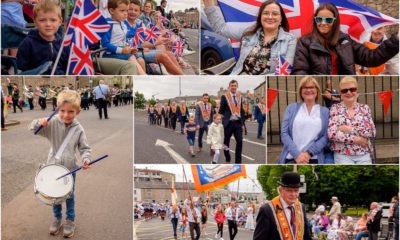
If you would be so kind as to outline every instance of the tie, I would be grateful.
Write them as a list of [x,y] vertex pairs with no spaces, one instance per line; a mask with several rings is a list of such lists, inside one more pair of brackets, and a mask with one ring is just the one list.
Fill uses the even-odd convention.
[[296,222],[295,215],[295,211],[293,206],[289,206],[288,208],[290,209],[291,213],[291,219],[290,223],[293,231],[293,234],[296,234]]
[[208,104],[204,103],[204,107],[207,114],[208,113],[207,109],[207,105]]
[[236,96],[234,94],[233,96],[235,107],[237,107],[237,105]]

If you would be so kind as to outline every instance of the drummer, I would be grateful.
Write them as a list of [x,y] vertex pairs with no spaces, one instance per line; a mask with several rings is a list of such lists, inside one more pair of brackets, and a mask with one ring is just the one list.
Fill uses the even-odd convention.
[[[44,127],[37,133],[50,141],[51,146],[47,161],[47,164],[57,164],[62,165],[71,170],[77,167],[75,153],[76,147],[80,154],[84,170],[88,168],[91,160],[91,148],[88,144],[85,131],[76,118],[81,111],[80,106],[81,99],[79,94],[75,91],[69,90],[64,91],[60,92],[57,98],[58,114],[49,121],[45,118],[33,120],[30,126],[30,130],[34,132],[41,126]],[[73,190],[72,194],[66,201],[66,220],[63,229],[63,237],[71,237],[74,235],[75,227],[75,212],[74,207],[75,203]],[[53,210],[54,220],[50,227],[50,234],[55,235],[60,231],[62,224],[62,204],[58,205],[54,205]],[[76,177],[74,172],[73,177],[75,182]],[[64,149],[61,145],[65,145]]]

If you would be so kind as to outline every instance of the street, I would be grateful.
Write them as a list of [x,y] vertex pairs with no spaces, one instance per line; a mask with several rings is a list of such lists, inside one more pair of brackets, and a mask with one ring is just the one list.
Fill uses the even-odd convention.
[[189,69],[183,69],[186,75],[198,75],[199,73],[199,55],[200,51],[199,46],[199,29],[190,29],[188,28],[181,30],[185,33],[189,40],[189,45],[192,50],[196,52],[194,53],[189,55],[183,56],[184,60],[189,64],[193,67]]
[[[174,239],[173,234],[172,225],[170,219],[166,218],[163,222],[160,217],[155,217],[152,219],[147,221],[141,220],[135,220],[134,225],[134,239],[141,240],[170,240]],[[214,220],[211,215],[208,217],[207,228],[207,235],[201,234],[200,239],[205,240],[214,240],[215,235],[217,231],[217,226]],[[243,228],[239,228],[235,240],[249,240],[253,238],[253,233]],[[224,226],[223,239],[229,239],[229,235],[227,223],[225,223]],[[178,225],[178,239],[181,239],[181,232],[179,232],[179,223]],[[190,232],[188,226],[186,230],[188,234],[190,240]],[[155,231],[153,230],[158,229]]]
[[[142,112],[135,111],[135,142],[134,146],[135,158],[135,163],[140,164],[171,164],[175,163],[184,164],[189,163],[204,164],[208,164],[211,162],[211,158],[209,148],[206,142],[206,133],[203,137],[203,152],[197,153],[195,157],[191,157],[188,151],[188,145],[186,137],[180,133],[180,123],[178,122],[175,132],[168,128],[164,128],[164,125],[159,126],[155,125],[151,126],[148,123],[146,112],[140,111]],[[265,140],[260,140],[256,138],[257,132],[257,124],[246,120],[246,125],[248,129],[248,135],[244,135],[242,157],[242,164],[266,164],[266,145]],[[232,138],[230,143],[231,163],[234,163],[235,140]],[[219,163],[226,163],[225,158],[222,153],[221,155]],[[197,132],[196,138],[195,151],[197,148]]]
[[[132,182],[132,167],[133,163],[132,152],[132,104],[120,107],[108,109],[110,120],[99,120],[97,111],[93,105],[89,111],[81,111],[78,120],[85,129],[87,138],[92,150],[93,159],[108,153],[109,157],[93,165],[88,170],[76,172],[75,197],[76,227],[74,239],[96,240],[101,239],[132,239]],[[48,110],[43,111],[38,109],[31,111],[25,108],[23,113],[9,113],[9,120],[18,120],[20,124],[13,126],[8,126],[8,131],[2,133],[2,240],[51,239],[62,239],[62,231],[56,237],[49,235],[48,229],[53,219],[51,206],[44,205],[36,199],[33,190],[34,180],[39,163],[46,161],[50,145],[46,138],[35,136],[28,129],[28,124],[35,118],[48,117],[51,113],[49,105]]]

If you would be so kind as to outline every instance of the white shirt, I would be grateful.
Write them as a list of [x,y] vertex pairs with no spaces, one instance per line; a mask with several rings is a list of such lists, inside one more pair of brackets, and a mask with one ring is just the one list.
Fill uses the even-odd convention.
[[291,212],[290,208],[287,207],[292,206],[294,209],[294,204],[290,205],[289,205],[284,201],[282,197],[280,197],[280,200],[282,204],[282,206],[284,210],[285,215],[287,219],[289,226],[291,230],[292,231],[293,231],[292,227],[290,223],[291,223]]
[[233,209],[230,207],[225,210],[225,214],[228,221],[229,220],[236,221],[236,216],[234,218],[233,215],[238,215],[235,213],[234,213]]
[[[315,104],[312,108],[311,112],[309,114],[305,103],[303,103],[297,113],[294,120],[292,133],[293,141],[297,147],[300,152],[306,151],[319,135],[322,129],[322,122],[320,112],[320,104]],[[290,159],[294,158],[289,152],[286,158]],[[319,157],[315,155],[310,159],[316,159]]]
[[[240,105],[239,99],[237,99],[237,94],[235,93],[234,95],[231,91],[230,93],[232,96],[232,100],[234,103],[236,99],[237,106],[238,105]],[[234,116],[233,112],[230,118],[230,121],[234,121],[239,120],[239,117],[235,115]],[[229,106],[229,100],[227,97],[228,104]]]

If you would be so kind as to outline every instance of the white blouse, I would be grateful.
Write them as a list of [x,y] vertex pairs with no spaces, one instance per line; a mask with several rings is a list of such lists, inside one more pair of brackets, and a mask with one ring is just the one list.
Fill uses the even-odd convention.
[[[297,113],[294,120],[293,124],[292,135],[293,141],[297,147],[300,152],[306,151],[318,137],[322,129],[322,122],[320,112],[320,104],[315,104],[312,108],[311,112],[309,114],[305,103],[303,103]],[[289,152],[286,159],[292,159],[294,158]],[[316,159],[319,157],[315,155],[310,159]]]

